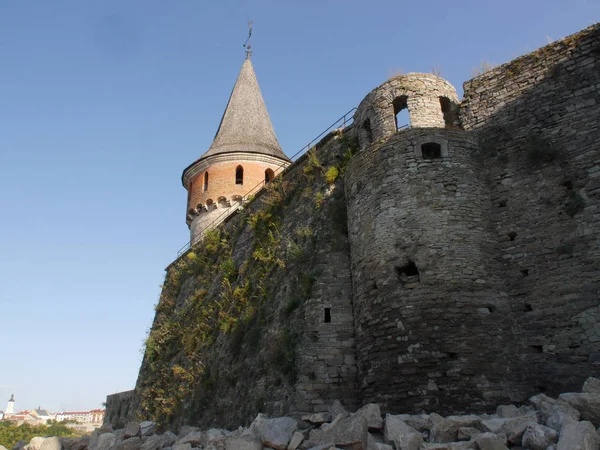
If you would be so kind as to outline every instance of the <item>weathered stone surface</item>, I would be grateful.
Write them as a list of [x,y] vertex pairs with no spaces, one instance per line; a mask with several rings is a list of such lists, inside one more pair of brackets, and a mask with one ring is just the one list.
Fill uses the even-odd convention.
[[285,450],[297,426],[297,421],[289,417],[274,418],[270,419],[263,414],[259,414],[250,426],[249,431],[253,432],[259,437],[265,446],[278,450]]
[[26,446],[27,446],[27,442],[23,440],[18,440],[12,448],[12,450],[20,450]]
[[582,390],[583,393],[585,393],[600,394],[600,379],[592,377],[589,377],[584,383]]
[[162,436],[156,435],[152,435],[154,436],[149,436],[145,438],[143,438],[142,443],[141,450],[158,450],[162,448],[163,441],[162,440]]
[[126,426],[124,430],[124,438],[126,439],[137,436],[137,437],[141,437],[141,432],[139,424],[134,422],[129,422]]
[[112,450],[140,450],[142,443],[142,438],[135,436],[126,439],[122,441],[117,442],[112,448]]
[[367,446],[367,450],[395,450],[392,446],[382,442],[380,437],[377,438],[370,433],[368,435]]
[[396,416],[397,418],[403,421],[408,425],[413,428],[421,432],[425,431],[429,431],[433,425],[432,417],[437,417],[440,419],[438,421],[443,419],[443,417],[437,415],[421,414],[417,415],[401,414]]
[[185,425],[180,428],[178,436],[181,438],[192,432],[201,431],[199,427],[189,425]]
[[361,415],[365,417],[367,421],[369,429],[374,430],[381,430],[383,427],[383,421],[380,408],[378,404],[370,403],[365,405],[358,410],[353,414]]
[[579,411],[578,411],[566,402],[559,399],[554,399],[543,394],[539,394],[530,398],[529,401],[536,409],[541,422],[546,422],[548,418],[556,411],[558,411],[578,421],[580,417]]
[[578,420],[573,419],[572,415],[568,415],[561,411],[555,411],[546,419],[546,426],[551,428],[560,433],[565,424],[572,422],[577,422]]
[[162,436],[162,442],[163,448],[167,447],[171,447],[178,439],[178,436],[174,433],[170,431],[166,431]]
[[531,450],[546,450],[551,445],[555,444],[558,439],[558,435],[557,430],[538,424],[536,425],[529,425],[524,434],[522,440],[522,446]]
[[460,441],[466,441],[470,440],[475,436],[484,433],[480,430],[472,427],[459,427],[457,435],[457,439]]
[[259,438],[251,435],[243,435],[241,436],[231,436],[227,437],[225,450],[262,450],[263,446]]
[[500,439],[493,433],[482,433],[474,439],[476,443],[480,450],[509,450]]
[[329,412],[321,412],[302,416],[302,420],[311,424],[316,425],[322,425],[320,424],[331,422],[332,418],[332,414]]
[[301,443],[302,443],[304,439],[304,435],[301,433],[297,431],[296,430],[293,434],[287,447],[287,450],[296,450]]
[[421,433],[409,426],[397,416],[387,414],[385,419],[384,438],[386,442],[391,443],[393,442],[397,450],[416,450],[420,449],[423,443],[423,438]]
[[461,416],[458,415],[454,416],[449,416],[433,424],[431,431],[430,441],[435,443],[454,442],[458,440],[458,429],[464,427],[471,427],[478,428],[481,422],[481,418],[474,415],[465,415]]
[[224,450],[226,445],[226,439],[231,434],[228,430],[218,429],[213,428],[203,433],[202,440],[202,444],[205,450]]
[[509,442],[516,444],[520,444],[524,433],[528,426],[533,424],[537,424],[537,416],[534,412],[527,415],[504,419],[490,419],[481,421],[481,427],[486,431],[498,434],[499,433],[505,433]]
[[565,425],[562,431],[561,431],[557,445],[557,450],[598,450],[600,447],[600,439],[597,432],[592,423],[585,421],[580,422],[571,422]]
[[423,450],[479,450],[476,445],[475,441],[469,441],[467,442],[461,442],[439,443],[426,443],[420,448]]
[[181,444],[190,443],[192,447],[198,447],[203,444],[204,434],[203,432],[198,430],[199,431],[192,431],[188,433],[184,436],[176,440],[175,444]]
[[330,411],[332,418],[334,418],[341,414],[344,418],[348,416],[349,414],[347,410],[344,407],[339,400],[335,399],[333,403],[331,408]]
[[174,443],[172,446],[172,450],[190,450],[193,448],[191,444],[192,443],[187,442],[185,443]]
[[596,427],[600,426],[600,394],[588,393],[564,393],[559,396],[559,399],[566,402],[579,411],[581,419],[592,422]]
[[143,438],[149,436],[153,434],[156,426],[155,422],[149,421],[144,421],[139,424],[140,428],[141,437]]
[[63,449],[70,450],[87,450],[89,447],[91,438],[89,435],[85,435],[78,438],[66,438],[62,437],[60,438]]
[[[117,443],[117,436],[113,433],[104,433],[100,435],[99,434],[96,444],[95,448],[99,450],[105,450],[109,449]],[[143,449],[146,450],[151,450],[149,449]]]
[[354,450],[366,450],[368,437],[368,424],[365,417],[358,415],[354,415],[346,418],[341,418],[333,423],[325,429],[316,429],[311,431],[309,441],[312,446],[321,444],[332,443]]
[[28,445],[26,445],[26,450],[40,450],[41,446],[43,443],[45,439],[44,437],[33,437],[30,441]]
[[45,439],[44,439],[41,445],[40,446],[39,450],[61,450],[62,446],[58,437],[49,437]]

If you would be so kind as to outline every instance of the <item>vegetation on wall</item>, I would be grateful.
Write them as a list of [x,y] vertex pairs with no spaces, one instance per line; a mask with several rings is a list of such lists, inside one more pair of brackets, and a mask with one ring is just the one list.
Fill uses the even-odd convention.
[[[298,377],[296,347],[302,339],[303,306],[312,294],[315,276],[312,270],[317,236],[312,223],[324,223],[337,233],[347,233],[344,196],[340,193],[342,176],[346,165],[356,149],[356,142],[340,133],[332,146],[336,151],[323,158],[316,148],[311,149],[302,167],[285,177],[278,177],[267,185],[266,190],[226,226],[207,232],[202,241],[168,268],[154,323],[145,344],[145,355],[137,388],[140,400],[141,418],[154,420],[163,428],[174,428],[203,414],[219,415],[219,400],[227,396],[218,394],[227,389],[234,389],[242,405],[238,410],[227,408],[239,417],[230,419],[236,423],[259,412],[268,399],[255,394],[250,401],[241,401],[260,380],[271,385],[270,389],[292,387]],[[302,226],[298,226],[296,215],[303,215]],[[315,201],[304,201],[311,196]],[[294,215],[288,218],[290,208]]]

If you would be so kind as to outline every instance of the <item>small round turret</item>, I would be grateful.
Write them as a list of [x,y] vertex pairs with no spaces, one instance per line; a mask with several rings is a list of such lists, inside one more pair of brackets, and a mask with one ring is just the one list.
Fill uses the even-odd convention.
[[[422,73],[411,73],[391,78],[368,94],[359,105],[354,116],[354,121],[359,127],[359,146],[363,148],[380,139],[391,136],[401,128],[410,127],[460,128],[458,116],[458,99],[455,88],[445,80],[435,75]],[[398,116],[404,110],[408,111],[408,123],[399,123]]]

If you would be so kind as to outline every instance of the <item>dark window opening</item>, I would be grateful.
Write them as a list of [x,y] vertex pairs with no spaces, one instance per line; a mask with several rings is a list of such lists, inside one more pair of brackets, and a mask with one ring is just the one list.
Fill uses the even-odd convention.
[[208,186],[209,176],[208,172],[205,172],[204,181],[204,191],[206,191],[208,190]]
[[513,231],[512,231],[507,234],[508,238],[509,236],[510,241],[514,241],[517,235],[517,233]]
[[274,176],[274,171],[271,169],[266,169],[265,172],[265,183],[268,183],[273,180]]
[[532,346],[528,346],[536,351],[534,352],[542,353],[543,351],[543,346],[541,345],[530,345]]
[[429,160],[435,159],[439,159],[442,157],[441,152],[441,145],[437,143],[429,142],[431,143],[425,143],[421,145],[421,150],[423,158]]
[[407,283],[420,282],[420,277],[418,269],[415,263],[409,260],[409,262],[405,265],[400,267],[400,266],[395,267],[396,272],[399,279],[401,283],[405,284]]
[[563,182],[562,185],[564,187],[568,190],[572,190],[573,188],[573,184],[571,180],[566,180],[568,181]]
[[503,208],[501,207],[506,207],[507,203],[507,199],[503,199],[498,202],[498,207]]
[[532,305],[528,304],[525,304],[525,308],[524,310],[525,312],[529,312],[533,311]]
[[410,120],[408,108],[407,103],[407,96],[400,96],[396,98],[392,101],[395,120],[396,131],[410,126]]
[[446,97],[439,97],[440,104],[443,115],[445,126],[447,128],[452,128],[455,120],[455,116],[451,101]]
[[367,140],[369,144],[373,142],[373,137],[370,119],[367,118],[364,122],[363,125],[363,129],[365,130],[366,134]]
[[238,166],[236,169],[236,182],[235,180],[236,185],[243,185],[243,168],[242,166]]
[[331,308],[324,308],[324,322],[326,323],[330,323],[331,321]]
[[525,277],[529,276],[529,269],[522,269],[521,272],[522,276]]

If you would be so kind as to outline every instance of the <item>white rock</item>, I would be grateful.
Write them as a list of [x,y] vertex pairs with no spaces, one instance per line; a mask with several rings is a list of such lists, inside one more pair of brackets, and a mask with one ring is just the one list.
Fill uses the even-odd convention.
[[226,442],[226,450],[263,450],[263,446],[259,438],[248,434],[241,436],[231,436],[227,437]]
[[458,438],[458,430],[462,427],[472,427],[477,428],[481,422],[481,418],[475,415],[457,415],[455,416],[449,416],[434,423],[431,430],[430,441],[436,443],[455,442]]
[[581,420],[586,420],[592,422],[596,427],[600,426],[600,394],[588,393],[564,393],[559,396],[559,399],[566,402],[579,411]]
[[421,433],[408,425],[396,416],[388,414],[385,419],[384,440],[389,443],[394,443],[396,450],[419,450],[423,444],[423,438]]
[[300,444],[301,444],[304,439],[304,435],[301,433],[297,431],[296,430],[293,434],[287,447],[287,450],[296,450]]
[[44,440],[40,446],[40,450],[62,450],[62,446],[58,437],[50,437],[45,439]]
[[600,447],[600,439],[593,425],[590,422],[584,421],[582,422],[571,422],[565,425],[561,431],[557,446],[557,450],[598,450]]
[[582,391],[584,393],[589,393],[600,394],[600,379],[595,378],[593,377],[589,377],[585,382],[583,386]]
[[375,403],[370,403],[365,405],[353,414],[362,415],[367,419],[368,428],[372,430],[381,430],[383,427],[383,420],[381,415],[381,411],[379,405]]

